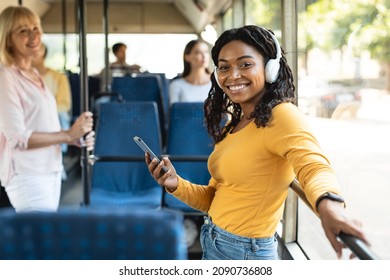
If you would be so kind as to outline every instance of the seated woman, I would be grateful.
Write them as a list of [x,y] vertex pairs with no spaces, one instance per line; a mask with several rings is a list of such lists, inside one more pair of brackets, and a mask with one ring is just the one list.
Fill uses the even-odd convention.
[[208,95],[208,93],[211,87],[210,73],[208,69],[210,56],[208,45],[204,42],[200,40],[192,40],[186,45],[183,56],[184,68],[182,75],[171,82],[169,89],[169,98],[170,104],[177,102],[204,102]]

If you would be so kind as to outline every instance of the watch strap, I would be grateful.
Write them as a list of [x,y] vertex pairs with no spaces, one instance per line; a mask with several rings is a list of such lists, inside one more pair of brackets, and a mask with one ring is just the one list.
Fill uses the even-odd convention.
[[325,193],[318,198],[316,202],[316,208],[318,211],[318,207],[320,203],[323,199],[330,199],[330,200],[339,202],[344,204],[344,207],[346,207],[345,201],[343,197],[339,195],[332,193],[328,192],[326,193]]

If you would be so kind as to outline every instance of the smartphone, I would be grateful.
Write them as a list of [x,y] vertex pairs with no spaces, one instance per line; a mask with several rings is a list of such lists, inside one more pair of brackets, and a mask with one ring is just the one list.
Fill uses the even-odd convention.
[[[155,160],[156,158],[158,165],[161,161],[147,145],[140,137],[136,136],[134,136],[133,139],[143,151],[149,154],[151,160],[155,158]],[[164,166],[163,165],[162,170],[164,173],[168,171],[168,169]]]

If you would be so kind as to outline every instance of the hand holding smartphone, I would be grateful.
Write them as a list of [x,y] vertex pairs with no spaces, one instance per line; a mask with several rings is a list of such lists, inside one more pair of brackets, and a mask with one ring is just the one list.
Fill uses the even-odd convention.
[[[159,164],[161,161],[147,145],[140,137],[136,136],[134,136],[133,139],[141,149],[145,152],[149,154],[151,160],[153,160],[155,158],[157,160],[157,164]],[[166,173],[168,170],[164,165],[162,168],[162,172]]]

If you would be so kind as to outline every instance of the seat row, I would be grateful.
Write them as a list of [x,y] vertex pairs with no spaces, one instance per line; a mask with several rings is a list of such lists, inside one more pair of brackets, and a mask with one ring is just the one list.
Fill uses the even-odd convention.
[[[154,74],[146,73],[148,74],[137,74],[117,77],[113,77],[110,92],[104,92],[100,91],[100,78],[95,76],[88,76],[88,93],[91,110],[96,109],[94,105],[97,99],[105,96],[105,98],[111,101],[129,102],[138,101],[154,101],[157,105],[159,116],[161,134],[163,143],[165,143],[168,123],[169,106],[168,93],[168,85],[169,81],[166,79],[165,74],[158,73]],[[80,94],[80,74],[68,72],[68,76],[70,83],[72,94],[72,114],[74,118],[80,115],[80,99],[82,98]]]
[[183,226],[183,217],[177,213],[164,210],[140,210],[128,211],[124,209],[112,209],[90,208],[86,207],[76,211],[68,209],[57,212],[39,212],[17,213],[12,209],[0,209],[0,260],[164,260],[187,259],[187,249],[183,241],[185,234]]
[[144,161],[144,153],[133,140],[134,136],[140,136],[154,152],[158,156],[165,154],[169,156],[178,174],[185,179],[198,184],[207,185],[210,177],[207,167],[207,159],[213,148],[212,141],[208,134],[204,125],[203,103],[176,103],[171,106],[169,113],[169,126],[167,138],[166,149],[163,151],[162,139],[159,122],[159,114],[156,102],[148,101],[136,101],[123,103],[111,102],[101,104],[100,113],[96,126],[96,139],[92,172],[90,200],[91,205],[104,206],[147,208],[158,208],[163,207],[188,212],[196,211],[165,192],[154,180],[151,176]]

